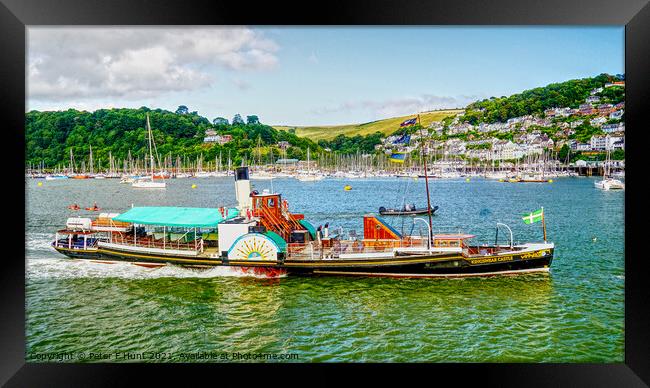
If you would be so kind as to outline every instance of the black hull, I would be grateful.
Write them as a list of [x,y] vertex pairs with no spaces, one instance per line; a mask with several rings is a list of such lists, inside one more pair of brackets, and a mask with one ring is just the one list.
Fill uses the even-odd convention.
[[498,275],[523,273],[537,271],[548,271],[553,260],[553,251],[548,249],[537,251],[544,253],[541,255],[519,254],[473,258],[469,258],[450,253],[427,256],[401,256],[382,259],[338,259],[268,262],[258,262],[248,261],[230,262],[221,259],[193,258],[170,256],[161,256],[102,249],[93,251],[74,250],[57,247],[56,250],[65,255],[74,259],[83,259],[102,262],[102,260],[127,262],[148,267],[164,266],[169,264],[195,268],[208,268],[219,266],[280,270],[290,275],[314,275],[404,277],[408,278],[431,277],[493,276]]
[[552,257],[547,258],[521,261],[509,263],[502,263],[471,266],[464,266],[449,268],[433,267],[428,264],[402,265],[386,267],[366,268],[351,267],[335,268],[326,268],[307,270],[303,270],[289,269],[288,274],[305,275],[324,275],[355,276],[384,277],[411,278],[442,277],[494,276],[534,272],[547,272],[552,261]]
[[[410,211],[401,211],[393,209],[387,209],[383,210],[379,209],[379,214],[385,216],[391,216],[414,215],[420,215],[427,214],[428,210],[427,209],[423,209]],[[438,209],[438,206],[434,206],[436,207],[431,208],[431,212],[432,216]]]

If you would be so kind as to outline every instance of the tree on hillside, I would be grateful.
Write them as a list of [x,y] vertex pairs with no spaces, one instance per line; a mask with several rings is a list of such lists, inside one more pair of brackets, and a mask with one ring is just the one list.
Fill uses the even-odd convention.
[[257,115],[249,115],[251,116],[247,116],[247,125],[249,125],[260,124],[259,119]]
[[188,114],[189,112],[189,111],[188,107],[184,105],[180,105],[177,109],[175,113],[178,114]]
[[[506,97],[494,97],[474,102],[467,106],[463,121],[468,122],[474,125],[483,122],[491,123],[498,122],[503,122],[510,118],[526,115],[532,115],[541,116],[545,110],[550,108],[565,107],[577,108],[590,94],[593,89],[604,86],[607,82],[611,82],[614,77],[607,74],[601,74],[592,78],[578,79],[549,85],[528,90]],[[613,91],[607,91],[613,101],[618,101],[622,97]]]
[[244,122],[240,114],[236,114],[233,118],[232,121],[232,125],[243,125],[244,123]]
[[229,125],[229,123],[227,119],[222,117],[216,117],[213,121],[213,123],[215,126],[220,125]]
[[[232,140],[223,147],[216,145],[210,148],[211,154],[207,154],[202,135],[213,126],[209,119],[193,113],[181,114],[166,110],[142,108],[143,109],[101,109],[91,112],[73,110],[44,112],[32,111],[25,114],[25,136],[26,150],[25,161],[34,165],[44,162],[47,167],[67,165],[71,149],[78,163],[85,161],[88,166],[89,145],[92,145],[93,157],[98,162],[100,158],[104,167],[109,154],[122,164],[130,155],[136,158],[148,154],[147,134],[144,119],[145,113],[149,113],[154,138],[160,155],[172,156],[175,161],[177,156],[188,161],[195,160],[203,151],[205,160],[212,160],[217,156],[219,151],[232,151],[232,160],[236,164],[256,146],[259,137],[265,145],[272,145],[282,140],[287,141],[298,149],[293,151],[295,155],[303,155],[309,146],[314,154],[320,150],[317,144],[311,140],[261,124],[232,126],[224,125],[218,127],[219,132],[233,136]],[[240,116],[240,124],[244,123]]]
[[562,161],[564,161],[567,157],[570,151],[570,147],[566,144],[564,144],[560,150],[558,154],[558,159]]

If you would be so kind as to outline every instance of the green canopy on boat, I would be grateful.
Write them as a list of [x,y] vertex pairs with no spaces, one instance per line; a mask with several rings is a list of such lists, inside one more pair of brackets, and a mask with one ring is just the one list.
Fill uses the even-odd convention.
[[273,240],[278,246],[280,250],[280,251],[285,252],[286,250],[287,243],[286,242],[281,236],[276,233],[272,231],[267,231],[263,234],[265,235]]
[[236,217],[239,213],[238,209],[234,208],[228,208],[227,217],[223,217],[217,208],[166,207],[134,207],[112,219],[116,221],[147,225],[171,226],[191,228],[200,227],[215,227],[224,220]]

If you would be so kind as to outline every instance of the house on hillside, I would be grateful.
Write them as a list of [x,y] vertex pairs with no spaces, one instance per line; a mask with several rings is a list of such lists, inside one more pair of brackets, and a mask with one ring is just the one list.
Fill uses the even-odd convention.
[[613,105],[611,104],[602,104],[598,106],[598,113],[602,115],[607,115],[611,113],[613,109]]
[[595,95],[590,95],[592,96],[587,97],[585,101],[587,103],[596,103],[600,102],[601,98],[600,97]]
[[585,115],[595,114],[597,112],[596,111],[591,103],[587,103],[579,106],[578,114]]
[[607,138],[607,136],[597,135],[593,135],[590,140],[590,144],[591,150],[598,151],[605,151],[608,143]]
[[624,136],[607,136],[607,141],[606,148],[609,150],[625,149],[625,140]]
[[612,119],[619,119],[623,116],[624,110],[618,110],[614,111],[609,114],[609,118]]
[[600,116],[590,120],[590,124],[595,127],[599,127],[601,126],[608,121],[607,117],[604,117]]
[[551,118],[556,116],[558,112],[557,111],[555,108],[551,108],[544,111],[544,115],[547,117]]

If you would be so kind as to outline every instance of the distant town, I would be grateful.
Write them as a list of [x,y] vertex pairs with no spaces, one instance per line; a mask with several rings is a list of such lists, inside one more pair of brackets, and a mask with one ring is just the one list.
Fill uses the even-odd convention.
[[[426,129],[411,135],[411,142],[424,136],[429,138],[429,147],[443,150],[442,155],[462,156],[466,159],[512,161],[535,155],[541,155],[546,150],[559,150],[566,145],[572,151],[577,151],[586,154],[625,149],[625,124],[623,120],[625,103],[601,103],[601,97],[597,95],[605,89],[598,88],[591,91],[590,95],[576,110],[565,106],[545,110],[542,117],[527,115],[509,119],[505,122],[471,124],[464,122],[462,113],[456,116],[447,124],[443,122],[434,122]],[[375,148],[388,154],[397,150],[410,152],[416,149],[416,145],[404,146],[398,143],[400,135],[394,135],[386,138]],[[583,125],[585,121],[600,132],[591,136],[586,143],[570,137],[576,134],[576,128]],[[605,88],[614,87],[625,88],[624,81],[605,84]],[[552,128],[558,129],[549,133]]]
[[[599,95],[606,88],[625,88],[625,81],[617,81],[592,90],[590,94],[578,108],[560,107],[545,110],[542,116],[526,115],[509,119],[505,122],[471,124],[463,121],[463,114],[459,114],[446,122],[433,122],[426,128],[410,135],[410,144],[406,145],[399,142],[401,135],[398,134],[381,138],[381,144],[375,145],[375,150],[388,155],[395,151],[410,152],[418,151],[421,137],[428,139],[428,148],[439,150],[441,156],[459,156],[469,160],[490,161],[513,161],[528,157],[541,155],[548,150],[559,150],[566,145],[571,152],[580,152],[587,155],[625,149],[624,101],[616,104],[604,103]],[[591,136],[585,143],[571,137],[576,133],[576,129],[586,121],[600,132]],[[233,140],[231,135],[219,135],[216,130],[207,130],[203,142],[223,145]],[[284,151],[292,145],[287,141],[280,141],[275,146]],[[551,128],[558,129],[549,134]]]

